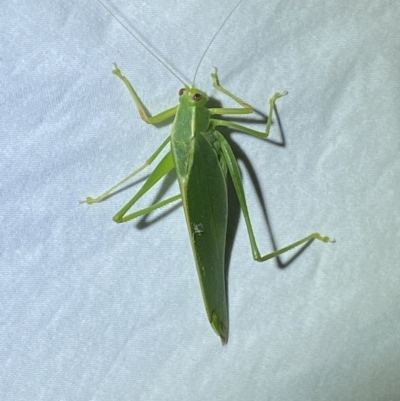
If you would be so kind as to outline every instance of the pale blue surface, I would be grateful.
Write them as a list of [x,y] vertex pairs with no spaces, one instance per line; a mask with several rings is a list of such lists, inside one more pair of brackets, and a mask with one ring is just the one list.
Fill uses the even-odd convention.
[[[315,230],[336,238],[336,245],[311,244],[287,269],[279,270],[275,262],[253,263],[242,217],[235,238],[229,268],[230,340],[223,348],[207,322],[182,212],[179,208],[145,229],[113,223],[112,216],[133,194],[137,185],[96,206],[78,205],[78,199],[101,193],[144,161],[168,134],[168,127],[155,128],[142,123],[124,86],[110,71],[115,61],[134,84],[150,111],[157,112],[175,104],[181,84],[128,34],[96,1],[25,1],[2,2],[1,27],[2,46],[0,180],[1,253],[0,394],[1,401],[53,400],[280,400],[397,400],[400,393],[400,284],[399,263],[400,133],[399,34],[400,6],[398,2],[346,2],[245,0],[214,42],[199,71],[197,85],[215,97],[208,73],[217,65],[222,83],[263,112],[269,95],[278,90],[290,91],[278,106],[286,140],[283,148],[235,133],[232,137],[250,159],[265,200],[275,239],[280,247]],[[191,77],[202,52],[233,2],[181,1],[120,2],[113,9],[164,59],[186,79]],[[262,252],[272,248],[259,202],[248,172],[242,165],[249,206]],[[280,139],[276,124],[270,138]],[[152,194],[141,205],[152,202]],[[175,185],[166,192],[176,193]]]

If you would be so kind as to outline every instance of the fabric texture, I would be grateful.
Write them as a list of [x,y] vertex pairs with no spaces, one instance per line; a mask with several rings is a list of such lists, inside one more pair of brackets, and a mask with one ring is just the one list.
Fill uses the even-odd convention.
[[[278,114],[267,142],[239,133],[225,133],[240,163],[249,209],[260,250],[263,254],[317,231],[337,241],[327,244],[315,241],[300,253],[298,249],[266,263],[253,262],[246,228],[234,194],[230,192],[227,254],[230,331],[228,344],[223,347],[207,321],[181,204],[169,206],[144,219],[117,225],[111,217],[129,201],[153,167],[149,168],[107,201],[91,206],[77,201],[99,195],[141,165],[170,133],[170,124],[146,125],[140,118],[128,91],[112,71],[114,61],[131,81],[148,110],[154,114],[176,105],[181,83],[96,1],[3,1],[0,22],[1,43],[0,250],[0,400],[5,401],[48,400],[217,400],[398,401],[400,392],[400,278],[399,267],[400,131],[399,36],[400,4],[395,1],[243,1],[216,37],[199,67],[195,85],[225,107],[235,107],[234,102],[214,90],[209,73],[217,66],[221,84],[259,111],[248,123],[260,130],[268,110],[268,99],[278,90],[290,93],[277,101]],[[183,80],[191,85],[200,57],[234,4],[229,1],[123,1],[106,2],[116,16]],[[137,204],[138,209],[179,192],[172,174]]]

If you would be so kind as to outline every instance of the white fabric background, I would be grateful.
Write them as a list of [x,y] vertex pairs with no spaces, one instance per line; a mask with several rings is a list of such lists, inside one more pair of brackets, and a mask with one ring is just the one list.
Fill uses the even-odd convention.
[[[2,1],[1,24],[1,151],[0,400],[398,400],[400,396],[400,316],[399,297],[400,100],[399,67],[400,7],[398,1],[281,1],[245,0],[217,37],[200,68],[196,85],[227,105],[234,105],[213,90],[209,75],[214,65],[219,68],[221,83],[265,113],[268,98],[276,91],[287,89],[290,94],[279,101],[278,108],[286,143],[282,148],[235,132],[231,136],[237,148],[247,156],[251,169],[241,161],[244,183],[258,241],[263,253],[273,248],[259,196],[252,182],[258,183],[276,244],[281,247],[315,230],[336,239],[336,244],[313,243],[283,270],[273,260],[260,265],[253,261],[242,215],[229,252],[230,336],[228,346],[222,347],[205,314],[181,207],[154,214],[162,217],[147,227],[114,224],[112,217],[139,188],[138,182],[100,205],[78,205],[78,199],[100,194],[141,164],[169,133],[169,126],[155,127],[142,123],[125,87],[111,72],[114,61],[131,80],[151,113],[176,105],[180,83],[129,35],[96,1]],[[185,79],[190,81],[203,50],[233,5],[231,1],[116,1],[109,3],[118,16]],[[279,128],[275,123],[269,138],[280,141]],[[157,189],[139,204],[148,205],[156,197]],[[165,195],[177,193],[175,182],[165,190]],[[281,258],[288,262],[295,252]]]

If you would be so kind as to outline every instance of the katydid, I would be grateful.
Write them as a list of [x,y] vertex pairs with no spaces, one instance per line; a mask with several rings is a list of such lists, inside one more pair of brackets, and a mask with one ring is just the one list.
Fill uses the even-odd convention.
[[[131,95],[142,120],[149,124],[156,124],[174,116],[170,134],[143,165],[108,191],[96,198],[88,197],[83,202],[90,204],[102,201],[155,160],[166,146],[170,143],[170,149],[157,165],[137,193],[113,218],[116,223],[123,223],[144,215],[178,200],[182,202],[206,311],[211,326],[224,344],[228,342],[228,318],[225,271],[225,249],[227,230],[227,175],[229,171],[245,221],[254,260],[261,262],[274,258],[291,249],[315,239],[326,243],[330,239],[317,233],[313,233],[285,247],[262,256],[258,248],[250,219],[240,172],[237,161],[229,144],[217,128],[223,126],[262,139],[268,138],[272,122],[272,116],[277,100],[288,92],[276,92],[269,101],[269,112],[265,131],[258,131],[232,121],[218,118],[219,115],[249,115],[255,110],[247,103],[220,85],[216,68],[211,75],[214,88],[237,103],[239,107],[231,108],[219,108],[207,107],[208,97],[206,93],[196,88],[195,84],[188,85],[181,81],[185,85],[179,92],[179,104],[153,116],[149,113],[129,81],[114,63],[113,73],[124,83]],[[130,211],[133,205],[172,169],[175,169],[181,193],[134,212]],[[218,30],[217,34],[233,12],[243,0],[240,0]],[[132,34],[145,48],[149,50],[136,36]],[[206,51],[214,40],[215,34]],[[158,60],[160,59],[150,51]],[[102,2],[97,0],[107,9]]]

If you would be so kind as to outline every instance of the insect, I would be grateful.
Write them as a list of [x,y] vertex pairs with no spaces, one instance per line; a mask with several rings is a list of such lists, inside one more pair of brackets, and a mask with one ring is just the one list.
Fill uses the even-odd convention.
[[[173,117],[171,133],[142,166],[112,188],[96,198],[88,197],[83,202],[93,204],[103,200],[153,162],[164,148],[170,145],[170,149],[156,166],[137,193],[112,219],[118,223],[124,223],[144,215],[178,200],[182,203],[206,311],[211,326],[224,344],[228,342],[228,318],[225,271],[225,247],[227,231],[227,186],[226,179],[229,171],[244,217],[254,260],[262,262],[278,256],[285,252],[314,239],[327,243],[330,239],[317,233],[313,233],[285,247],[262,256],[258,248],[251,223],[240,172],[237,161],[229,144],[223,135],[218,131],[218,127],[224,127],[263,139],[267,138],[271,127],[275,102],[288,92],[276,92],[269,101],[269,116],[264,131],[258,131],[232,121],[219,118],[220,115],[233,116],[252,114],[254,110],[250,105],[229,91],[220,84],[216,68],[211,75],[214,88],[238,104],[235,108],[221,108],[207,107],[208,95],[196,87],[193,80],[192,86],[181,81],[184,86],[179,92],[179,101],[178,105],[152,116],[141,101],[132,85],[115,63],[113,73],[124,83],[131,95],[142,120],[149,124],[156,124]],[[181,193],[134,212],[130,211],[135,203],[173,168],[176,172]],[[208,45],[207,50],[222,27],[243,0],[236,4]],[[136,36],[131,33],[137,40],[159,60]],[[102,2],[98,1],[112,14]]]

